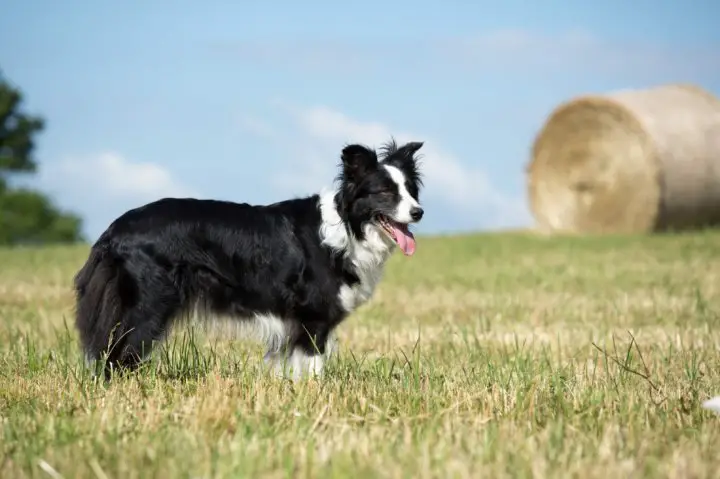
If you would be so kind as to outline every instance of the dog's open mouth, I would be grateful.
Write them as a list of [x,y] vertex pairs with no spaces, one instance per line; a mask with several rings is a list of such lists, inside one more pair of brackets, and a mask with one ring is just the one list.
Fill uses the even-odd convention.
[[416,245],[414,235],[409,230],[407,224],[400,223],[393,220],[382,215],[378,216],[378,222],[389,236],[389,237],[395,241],[406,256],[410,256],[414,254]]

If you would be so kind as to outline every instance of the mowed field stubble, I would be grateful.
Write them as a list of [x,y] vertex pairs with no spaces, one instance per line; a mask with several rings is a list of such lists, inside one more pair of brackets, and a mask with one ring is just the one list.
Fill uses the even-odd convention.
[[87,247],[0,250],[0,477],[130,478],[167,477],[656,477],[718,477],[720,469],[720,418],[700,407],[703,400],[720,393],[720,233],[701,233],[640,237],[543,238],[521,233],[419,238],[415,257],[394,256],[373,300],[339,326],[339,347],[323,379],[294,382],[274,378],[260,369],[263,351],[258,344],[187,328],[178,329],[139,373],[104,384],[94,379],[81,360],[73,322],[72,278],[86,257]]

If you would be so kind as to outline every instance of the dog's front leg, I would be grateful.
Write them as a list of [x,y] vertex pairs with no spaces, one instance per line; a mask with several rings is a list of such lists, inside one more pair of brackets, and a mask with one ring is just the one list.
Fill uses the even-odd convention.
[[272,368],[276,376],[290,379],[297,381],[305,377],[311,377],[316,378],[322,376],[324,370],[325,360],[325,356],[319,353],[315,354],[308,354],[300,347],[292,347],[288,355],[288,350],[278,352],[274,351],[268,351],[264,357],[265,364]]

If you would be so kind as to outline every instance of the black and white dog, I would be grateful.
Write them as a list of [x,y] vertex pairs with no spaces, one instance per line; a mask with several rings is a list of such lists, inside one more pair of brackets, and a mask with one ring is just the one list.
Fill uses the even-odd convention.
[[341,172],[332,191],[262,206],[211,200],[165,198],[129,211],[115,220],[93,245],[87,261],[74,278],[77,301],[76,323],[87,359],[94,360],[106,355],[106,374],[114,367],[135,368],[149,353],[152,342],[163,339],[175,320],[199,311],[207,316],[224,316],[256,325],[268,347],[265,362],[296,379],[306,373],[322,373],[330,333],[345,317],[370,298],[396,245],[408,256],[415,252],[415,240],[407,225],[420,221],[424,214],[418,200],[422,183],[416,153],[424,143],[412,142],[399,147],[393,140],[377,152],[359,144],[346,145],[341,152]]

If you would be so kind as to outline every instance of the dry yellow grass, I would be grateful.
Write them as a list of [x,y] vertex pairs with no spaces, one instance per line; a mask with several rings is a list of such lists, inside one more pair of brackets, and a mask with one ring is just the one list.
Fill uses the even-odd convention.
[[545,238],[512,234],[420,239],[415,258],[394,257],[375,299],[339,328],[340,353],[330,364],[326,378],[292,383],[261,374],[261,348],[251,343],[206,336],[187,330],[177,331],[151,364],[136,375],[105,385],[94,381],[81,363],[72,321],[71,278],[86,254],[85,247],[0,251],[0,477],[130,478],[139,477],[603,477],[719,477],[720,418],[700,408],[701,401],[720,392],[720,332],[716,330],[720,301],[720,233],[701,233],[679,236],[583,238]]

